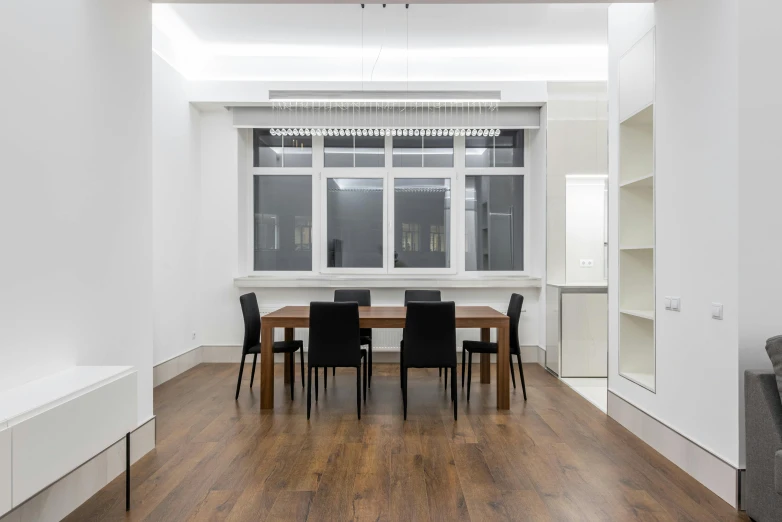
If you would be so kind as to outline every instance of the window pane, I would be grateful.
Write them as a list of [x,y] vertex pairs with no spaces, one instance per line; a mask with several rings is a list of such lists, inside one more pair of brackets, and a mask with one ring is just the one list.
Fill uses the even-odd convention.
[[424,137],[423,145],[424,149],[424,158],[423,167],[453,167],[453,137]]
[[354,167],[353,136],[328,136],[324,138],[324,167]]
[[355,167],[385,167],[385,137],[355,137]]
[[423,138],[419,136],[417,137],[394,137],[392,153],[393,159],[393,167],[423,167]]
[[495,137],[465,137],[465,164],[467,168],[506,167],[515,167],[519,168],[524,166],[524,130],[502,130],[500,135]]
[[394,184],[394,221],[395,267],[428,268],[450,268],[450,222],[451,202],[450,197],[451,179],[432,178],[430,179],[395,179]]
[[523,217],[524,199],[524,176],[466,176],[465,181],[465,197],[466,271],[520,271],[524,269],[523,259],[524,255]]
[[327,181],[327,238],[328,252],[327,267],[366,268],[383,268],[383,180],[374,178],[334,178]]
[[468,168],[483,168],[493,166],[491,161],[493,152],[493,138],[489,137],[465,137],[465,166]]
[[253,129],[254,153],[254,167],[282,167],[282,137],[278,136],[271,136],[268,129]]
[[524,130],[512,131],[502,131],[501,135],[494,138],[495,142],[495,167],[524,167]]
[[312,166],[312,137],[287,136],[283,138],[283,167],[308,168]]
[[281,175],[277,176],[254,176],[254,271],[312,271],[311,237],[312,217],[312,176],[298,176]]

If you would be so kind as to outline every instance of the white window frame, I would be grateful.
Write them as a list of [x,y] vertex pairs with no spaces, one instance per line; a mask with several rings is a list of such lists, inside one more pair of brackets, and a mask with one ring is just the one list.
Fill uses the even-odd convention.
[[[457,275],[475,279],[512,276],[530,277],[530,247],[530,131],[524,128],[524,167],[516,168],[495,167],[465,168],[465,137],[454,137],[454,167],[393,167],[393,137],[385,137],[385,168],[344,167],[324,168],[324,145],[322,137],[313,137],[312,168],[280,167],[254,167],[253,139],[248,139],[246,197],[247,219],[249,224],[246,236],[247,266],[252,276],[309,277],[320,275],[383,275],[396,279],[403,279],[407,276],[434,275]],[[524,239],[524,271],[467,271],[465,255],[466,208],[465,180],[470,175],[488,176],[519,175],[524,176]],[[254,176],[270,176],[293,175],[312,176],[312,271],[254,271]],[[327,178],[383,178],[384,199],[383,218],[386,226],[383,241],[383,268],[328,268],[327,263],[328,250],[327,239]],[[394,181],[398,178],[438,178],[451,180],[450,268],[394,268]]]
[[[530,276],[529,272],[530,224],[530,174],[529,170],[530,158],[530,133],[525,128],[524,137],[524,167],[497,167],[465,168],[465,162],[466,144],[465,140],[461,138],[460,165],[463,179],[462,184],[462,199],[463,209],[466,209],[466,176],[495,176],[522,175],[524,180],[524,202],[523,217],[524,221],[523,232],[523,271],[494,271],[466,270],[466,260],[464,255],[460,257],[460,273],[474,277]],[[465,236],[466,230],[466,210],[463,210],[460,217],[461,223],[460,235],[462,242],[459,252],[466,252]]]

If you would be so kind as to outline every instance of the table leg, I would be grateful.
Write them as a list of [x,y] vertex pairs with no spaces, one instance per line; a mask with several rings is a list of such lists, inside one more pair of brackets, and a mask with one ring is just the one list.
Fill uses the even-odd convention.
[[[293,354],[286,352],[284,355],[284,383],[289,385],[290,381],[291,370],[290,365],[293,364]],[[285,341],[294,341],[294,328],[284,328],[285,336]]]
[[[480,354],[480,382],[488,384],[491,383],[491,369],[490,354]],[[490,334],[491,330],[488,328],[481,328],[481,342],[490,342]]]
[[260,406],[261,410],[274,408],[274,367],[273,348],[274,328],[268,327],[265,323],[262,324],[261,339],[261,395]]
[[497,341],[498,345],[497,364],[497,408],[500,410],[510,410],[510,368],[509,364],[510,360],[509,349],[509,328],[507,325],[502,327],[497,328]]

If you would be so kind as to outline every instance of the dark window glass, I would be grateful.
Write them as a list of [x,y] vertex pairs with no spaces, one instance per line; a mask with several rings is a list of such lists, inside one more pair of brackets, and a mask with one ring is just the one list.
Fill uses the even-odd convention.
[[383,236],[384,232],[383,219],[383,180],[375,178],[335,178],[327,180],[327,244],[328,248],[327,267],[362,268],[383,268]]
[[426,268],[450,268],[450,240],[449,236],[451,204],[451,180],[439,178],[421,179],[403,179],[399,178],[394,180],[394,221],[395,267]]
[[303,136],[272,136],[268,129],[253,129],[253,163],[254,167],[281,167],[310,168],[312,164],[312,138]]
[[524,130],[503,130],[499,136],[493,137],[465,137],[465,164],[467,168],[514,167],[519,168],[524,166]]
[[453,137],[435,137],[431,136],[405,137],[393,137],[393,145],[392,154],[394,167],[453,167]]

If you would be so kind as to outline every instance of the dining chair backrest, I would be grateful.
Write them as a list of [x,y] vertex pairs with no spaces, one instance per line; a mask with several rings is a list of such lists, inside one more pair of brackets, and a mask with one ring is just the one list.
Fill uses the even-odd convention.
[[455,302],[433,302],[411,301],[407,306],[403,348],[404,352],[403,359],[406,367],[450,367],[456,365]]
[[251,292],[240,297],[240,302],[244,321],[245,331],[243,345],[243,352],[260,343],[261,325],[261,319],[256,294]]
[[519,323],[523,305],[524,298],[522,295],[514,293],[511,297],[507,313],[510,325],[509,340],[510,353],[516,353],[520,350],[519,333]]
[[[371,292],[367,289],[337,289],[334,293],[334,302],[357,302],[359,306],[371,306]],[[372,333],[372,329],[361,329],[360,332],[361,336],[371,337]]]
[[437,302],[441,301],[441,294],[440,290],[405,290],[404,303],[406,307],[409,302],[415,301],[424,302]]
[[354,302],[335,303],[331,302],[311,302],[310,307],[309,330],[309,348],[308,355],[310,364],[314,366],[353,367],[359,366],[361,361],[358,304]]

